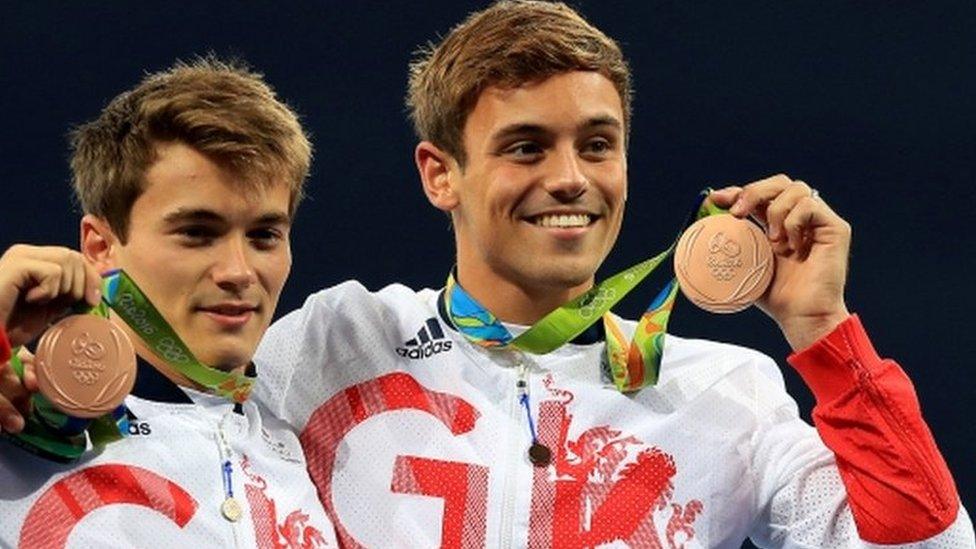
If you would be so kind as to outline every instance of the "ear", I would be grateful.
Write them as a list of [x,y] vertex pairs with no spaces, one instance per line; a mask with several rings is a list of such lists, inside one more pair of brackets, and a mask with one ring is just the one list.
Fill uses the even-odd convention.
[[107,221],[92,214],[85,214],[80,222],[81,244],[81,252],[90,263],[101,273],[118,268],[116,255],[117,249],[121,244],[119,240]]
[[459,169],[459,165],[452,156],[429,141],[423,141],[415,148],[415,162],[420,175],[424,191],[430,203],[440,210],[450,213],[458,204],[457,195],[451,183],[452,173]]

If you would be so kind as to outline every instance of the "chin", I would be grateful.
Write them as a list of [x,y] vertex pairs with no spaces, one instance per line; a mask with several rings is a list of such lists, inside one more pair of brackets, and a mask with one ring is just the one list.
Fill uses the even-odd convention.
[[201,362],[213,368],[223,371],[229,371],[249,363],[253,355],[253,349],[246,350],[239,345],[237,346],[230,346],[214,349],[210,349],[209,352],[201,354],[198,358]]
[[587,262],[570,261],[572,262],[553,261],[550,265],[541,268],[536,268],[535,278],[541,286],[547,286],[562,289],[572,288],[591,283],[597,269]]

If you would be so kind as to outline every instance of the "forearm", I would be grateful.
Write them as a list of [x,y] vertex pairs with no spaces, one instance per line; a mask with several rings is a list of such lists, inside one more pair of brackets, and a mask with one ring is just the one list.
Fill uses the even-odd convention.
[[955,521],[959,506],[959,498],[951,475],[922,416],[913,385],[896,362],[880,358],[871,344],[858,318],[852,315],[824,337],[789,359],[817,398],[813,419],[821,438],[834,453],[860,536],[866,541],[890,544],[923,540],[941,532]]

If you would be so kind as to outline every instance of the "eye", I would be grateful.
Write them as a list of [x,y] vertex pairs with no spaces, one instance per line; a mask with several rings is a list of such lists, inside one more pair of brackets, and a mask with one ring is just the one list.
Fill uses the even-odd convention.
[[202,246],[208,244],[218,235],[216,230],[211,227],[204,225],[189,225],[178,227],[174,232],[186,246]]
[[544,151],[542,146],[537,143],[530,141],[521,141],[511,145],[503,150],[503,154],[518,162],[531,162],[539,159]]
[[285,238],[285,232],[279,228],[273,227],[264,227],[250,230],[247,234],[250,241],[259,249],[269,250],[274,248],[280,244]]
[[603,137],[599,137],[588,140],[583,146],[580,153],[592,158],[603,158],[610,154],[613,150],[613,143]]

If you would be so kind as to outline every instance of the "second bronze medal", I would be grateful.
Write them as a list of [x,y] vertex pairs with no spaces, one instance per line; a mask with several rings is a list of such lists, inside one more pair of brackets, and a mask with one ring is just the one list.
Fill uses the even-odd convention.
[[132,389],[135,381],[136,364],[134,348],[127,334],[107,319],[91,315],[74,315],[63,319],[48,329],[39,341],[35,357],[36,372],[40,391],[53,405],[68,416],[87,419],[99,417],[117,408]]

